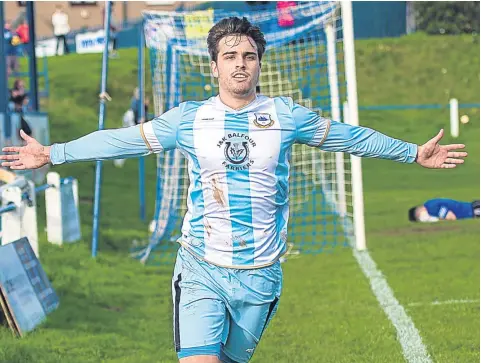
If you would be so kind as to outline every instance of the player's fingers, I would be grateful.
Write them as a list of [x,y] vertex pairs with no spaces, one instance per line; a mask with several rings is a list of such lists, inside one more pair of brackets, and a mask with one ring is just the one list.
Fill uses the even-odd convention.
[[464,163],[464,159],[448,158],[445,161],[445,163],[450,164],[462,164]]
[[35,140],[30,136],[29,136],[22,130],[20,130],[20,135],[24,141],[25,140],[27,142],[29,142],[31,140]]
[[466,152],[448,152],[447,156],[450,158],[462,158],[467,157],[468,153]]
[[463,144],[448,144],[450,145],[445,145],[444,148],[448,150],[452,150],[463,149],[465,148],[465,145]]
[[3,161],[1,165],[4,167],[9,167],[13,169],[14,167],[18,167],[23,165],[24,164],[20,161],[16,160],[14,161],[4,162]]
[[20,151],[22,147],[5,147],[1,149],[3,150],[1,151],[6,152],[20,152]]
[[17,154],[12,154],[14,155],[0,155],[0,160],[17,160],[21,157]]
[[445,163],[440,167],[447,169],[451,169],[456,167],[456,164],[451,164]]
[[439,132],[432,140],[433,141],[436,143],[437,143],[442,139],[444,132],[444,131],[442,128]]
[[26,169],[25,165],[21,164],[22,165],[14,165],[10,167],[10,169],[15,170],[22,170]]

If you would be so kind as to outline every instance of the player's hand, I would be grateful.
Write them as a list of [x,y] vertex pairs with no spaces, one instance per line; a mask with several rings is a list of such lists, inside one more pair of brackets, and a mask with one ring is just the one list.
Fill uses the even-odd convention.
[[42,167],[50,162],[50,147],[41,145],[37,140],[29,136],[21,129],[20,135],[27,145],[20,147],[5,147],[1,150],[5,153],[14,153],[12,154],[8,154],[0,155],[0,160],[4,160],[1,165],[14,170],[35,169]]
[[441,168],[454,168],[459,164],[464,163],[464,158],[468,156],[467,152],[457,150],[464,149],[465,145],[461,144],[440,145],[439,142],[442,139],[444,132],[442,128],[437,135],[423,145],[418,147],[418,151],[416,161],[418,164],[426,168],[440,169]]

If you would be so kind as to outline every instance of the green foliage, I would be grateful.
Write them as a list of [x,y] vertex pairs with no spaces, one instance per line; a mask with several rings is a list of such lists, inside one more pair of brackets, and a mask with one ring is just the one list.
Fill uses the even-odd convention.
[[479,1],[442,1],[438,2],[430,1],[422,1],[420,2],[413,2],[416,15],[416,29],[427,32],[429,34],[451,34],[474,33],[479,34],[480,26],[480,5]]
[[[55,169],[63,176],[78,177],[83,241],[61,247],[48,244],[43,230],[45,209],[41,197],[38,211],[41,261],[60,298],[60,306],[43,325],[23,339],[14,339],[7,329],[0,327],[0,362],[19,363],[176,362],[173,346],[171,297],[170,286],[173,266],[145,267],[128,257],[128,249],[133,239],[147,239],[147,224],[138,220],[137,161],[128,159],[123,169],[116,169],[111,162],[104,162],[98,259],[90,258],[94,163],[64,165]],[[367,243],[372,256],[390,284],[396,297],[412,318],[435,363],[479,362],[479,303],[431,306],[430,302],[463,299],[479,300],[479,221],[459,221],[445,224],[414,225],[407,222],[407,209],[431,197],[449,197],[469,200],[479,197],[479,108],[459,110],[470,117],[470,123],[460,125],[460,137],[455,141],[465,143],[470,155],[465,165],[454,170],[435,171],[384,161],[363,159],[363,168]],[[252,362],[257,363],[323,362],[330,363],[405,363],[395,330],[380,307],[349,249],[340,248],[330,254],[302,255],[291,259],[284,266],[284,289],[278,313],[267,330]],[[446,103],[452,95],[462,103],[479,103],[479,41],[474,43],[471,36],[424,36],[418,34],[404,38],[356,41],[359,100],[360,105]],[[59,142],[78,137],[97,128],[101,60],[99,55],[70,55],[49,59],[52,97],[46,104],[52,123],[51,142]],[[396,137],[420,144],[435,134],[442,127],[449,129],[449,113],[448,109],[409,111],[360,111],[360,123]],[[119,127],[136,81],[136,50],[121,50],[119,59],[110,60],[108,89],[113,99],[108,105],[106,128]],[[146,165],[148,221],[153,216],[155,195],[155,157],[148,157]],[[454,142],[447,134],[445,142]]]

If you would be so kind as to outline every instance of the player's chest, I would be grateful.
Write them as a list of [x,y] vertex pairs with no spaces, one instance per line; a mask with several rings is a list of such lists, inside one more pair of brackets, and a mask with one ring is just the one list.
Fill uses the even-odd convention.
[[230,170],[261,170],[266,171],[275,169],[278,162],[288,143],[289,130],[277,119],[276,115],[268,112],[254,112],[237,115],[231,115],[227,117],[217,116],[214,111],[211,115],[206,115],[200,119],[196,119],[191,128],[183,130],[185,137],[179,137],[184,140],[187,151],[197,160],[202,168],[216,169],[223,168]]

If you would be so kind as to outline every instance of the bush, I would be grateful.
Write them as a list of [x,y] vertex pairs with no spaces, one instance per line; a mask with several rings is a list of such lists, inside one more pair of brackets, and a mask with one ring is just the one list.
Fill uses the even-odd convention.
[[463,1],[433,2],[414,2],[414,6],[416,17],[416,29],[427,32],[429,34],[450,34],[473,33],[479,34],[480,26],[480,3],[476,1]]

